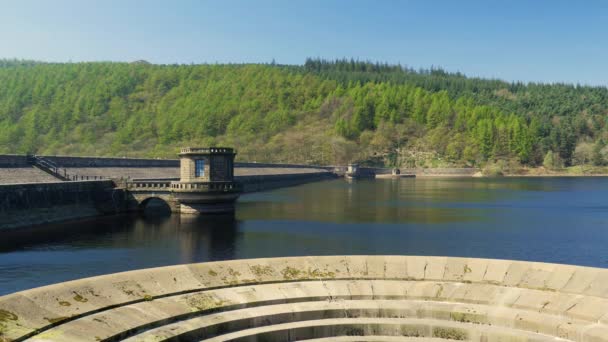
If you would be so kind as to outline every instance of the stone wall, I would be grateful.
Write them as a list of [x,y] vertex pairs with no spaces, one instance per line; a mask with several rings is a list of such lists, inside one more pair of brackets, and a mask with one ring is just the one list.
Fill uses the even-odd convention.
[[13,168],[18,167],[24,167],[29,166],[28,162],[27,161],[27,157],[24,155],[0,155],[0,168],[5,167],[9,167]]
[[62,168],[87,167],[179,167],[179,160],[175,159],[154,159],[132,158],[116,158],[94,157],[83,157],[61,156],[41,156],[44,158],[52,161]]
[[480,170],[476,168],[434,168],[430,169],[426,168],[424,169],[401,169],[401,174],[414,174],[418,177],[422,177],[426,176],[433,177],[431,176],[452,177],[470,177],[474,174]]
[[[133,158],[87,157],[59,156],[41,156],[52,161],[62,167],[78,168],[79,167],[179,167],[179,159],[155,159]],[[234,162],[234,168],[319,168],[328,170],[334,168],[327,166],[317,166],[294,164],[252,163],[246,162]],[[25,161],[25,156],[13,156],[20,157]],[[0,156],[0,166],[2,163],[2,156]]]
[[240,176],[235,177],[235,180],[243,184],[243,192],[251,192],[262,191],[308,183],[323,180],[331,179],[336,177],[335,174],[328,172],[314,172],[310,173],[279,174],[269,175],[262,175]]
[[312,165],[292,164],[286,164],[260,163],[238,162],[234,163],[235,168],[303,168],[307,169],[314,168],[328,170],[333,170],[334,166],[316,166]]
[[0,230],[87,217],[120,211],[124,210],[125,193],[118,189],[114,189],[114,183],[108,180],[100,181],[65,182],[45,183],[17,184],[0,185]]

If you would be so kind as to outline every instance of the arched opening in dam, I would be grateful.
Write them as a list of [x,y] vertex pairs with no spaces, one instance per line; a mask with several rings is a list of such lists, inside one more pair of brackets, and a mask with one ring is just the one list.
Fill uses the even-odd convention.
[[159,197],[150,197],[143,200],[139,205],[139,210],[146,216],[166,216],[171,215],[171,208],[169,204],[163,199]]

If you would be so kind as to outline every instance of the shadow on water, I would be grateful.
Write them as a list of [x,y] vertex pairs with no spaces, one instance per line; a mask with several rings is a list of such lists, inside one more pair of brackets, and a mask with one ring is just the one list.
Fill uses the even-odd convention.
[[28,288],[69,280],[136,269],[206,261],[234,259],[236,240],[239,233],[239,224],[234,215],[219,215],[200,217],[161,214],[157,212],[145,212],[131,215],[110,216],[52,225],[40,226],[0,233],[0,295]]

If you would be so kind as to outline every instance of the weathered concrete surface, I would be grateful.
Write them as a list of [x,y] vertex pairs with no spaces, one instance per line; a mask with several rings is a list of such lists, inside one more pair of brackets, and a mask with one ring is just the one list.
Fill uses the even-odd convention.
[[309,339],[320,341],[587,341],[591,342],[608,341],[608,270],[576,266],[501,260],[411,256],[325,256],[242,260],[173,266],[107,275],[38,288],[0,297],[0,340],[76,341],[115,340],[146,341],[172,340],[247,341],[287,341]]

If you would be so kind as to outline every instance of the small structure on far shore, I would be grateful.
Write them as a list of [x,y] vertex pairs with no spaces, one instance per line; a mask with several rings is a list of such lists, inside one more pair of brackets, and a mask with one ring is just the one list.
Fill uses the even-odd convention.
[[170,190],[174,198],[180,203],[180,213],[192,214],[211,213],[222,213],[234,211],[235,202],[242,191],[240,184],[234,181],[234,159],[236,154],[232,148],[217,147],[201,148],[186,147],[181,149],[180,156],[180,180],[171,182]]
[[348,164],[346,173],[345,174],[345,178],[350,179],[371,179],[375,178],[376,174],[373,168],[360,168],[359,164],[353,163],[350,164]]
[[416,176],[415,174],[411,173],[407,174],[403,174],[399,168],[393,168],[390,173],[384,173],[376,174],[376,178],[387,178],[391,179],[406,178],[415,178]]

